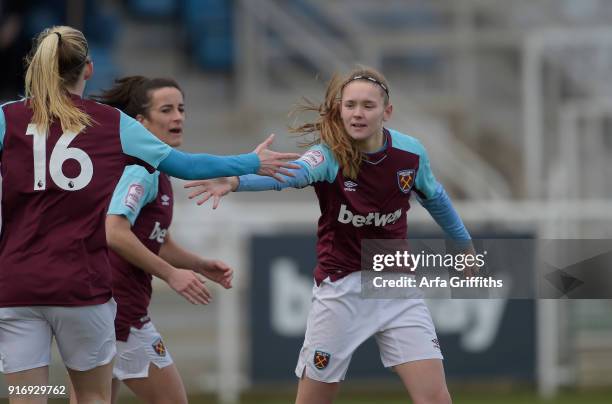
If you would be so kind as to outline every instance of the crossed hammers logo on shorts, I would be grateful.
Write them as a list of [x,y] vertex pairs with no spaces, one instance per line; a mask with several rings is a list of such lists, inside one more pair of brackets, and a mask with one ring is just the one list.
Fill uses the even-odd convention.
[[318,350],[316,350],[314,354],[313,362],[316,368],[320,370],[325,368],[328,366],[331,354]]
[[166,350],[164,344],[162,340],[158,338],[152,345],[153,348],[156,353],[160,356],[165,356],[166,352]]

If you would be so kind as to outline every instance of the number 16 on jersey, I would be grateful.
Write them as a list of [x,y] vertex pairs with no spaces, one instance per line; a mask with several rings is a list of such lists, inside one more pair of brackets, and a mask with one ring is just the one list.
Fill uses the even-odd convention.
[[[61,135],[52,151],[49,162],[49,174],[54,183],[63,190],[72,191],[76,191],[85,187],[90,183],[93,176],[93,164],[86,152],[78,148],[68,147],[78,133],[66,132]],[[47,134],[39,131],[37,125],[29,124],[25,134],[33,136],[34,186],[35,191],[46,189],[46,148]],[[62,166],[65,161],[70,159],[74,159],[79,163],[80,169],[80,174],[74,178],[69,178],[64,175],[62,171]]]

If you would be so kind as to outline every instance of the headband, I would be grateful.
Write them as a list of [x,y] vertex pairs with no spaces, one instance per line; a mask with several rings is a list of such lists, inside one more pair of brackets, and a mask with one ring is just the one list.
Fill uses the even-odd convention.
[[374,77],[367,75],[354,75],[356,76],[352,76],[344,85],[343,88],[351,82],[357,80],[368,80],[380,86],[384,91],[387,95],[389,98],[389,91],[386,85]]

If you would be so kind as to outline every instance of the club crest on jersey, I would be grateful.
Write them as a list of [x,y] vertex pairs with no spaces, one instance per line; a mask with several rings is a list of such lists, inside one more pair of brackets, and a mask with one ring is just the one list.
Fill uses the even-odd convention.
[[163,357],[166,356],[166,349],[164,344],[161,338],[158,338],[153,342],[152,347],[156,354]]
[[405,170],[401,170],[397,172],[398,185],[400,189],[403,193],[409,193],[414,184],[415,169],[407,169]]
[[314,354],[313,362],[315,367],[320,370],[325,369],[329,364],[330,359],[331,355],[329,353],[323,352],[325,351],[316,350]]
[[309,150],[301,156],[298,160],[303,162],[312,168],[314,168],[320,165],[324,162],[325,158],[323,154],[320,150]]
[[135,183],[130,185],[127,194],[125,198],[125,205],[133,211],[136,211],[141,199],[144,195],[145,191],[143,186],[139,184]]
[[169,206],[170,204],[170,197],[167,195],[165,194],[161,196],[161,202],[163,206]]

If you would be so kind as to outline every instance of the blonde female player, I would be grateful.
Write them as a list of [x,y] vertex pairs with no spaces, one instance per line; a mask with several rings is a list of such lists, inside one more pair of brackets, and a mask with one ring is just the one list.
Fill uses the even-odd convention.
[[186,154],[175,150],[155,137],[138,122],[116,109],[82,98],[86,80],[93,75],[93,65],[88,53],[87,41],[81,32],[70,27],[58,26],[43,31],[38,37],[28,63],[25,82],[26,98],[2,105],[0,112],[0,172],[2,176],[2,218],[0,240],[0,369],[11,392],[9,402],[46,403],[47,395],[62,393],[61,389],[46,390],[52,339],[55,339],[80,403],[110,403],[112,362],[116,350],[114,327],[115,303],[112,297],[110,266],[108,260],[104,223],[110,197],[126,165],[141,164],[186,179],[209,178],[258,172],[273,175],[290,166],[280,160],[291,156],[267,150],[270,137],[251,154],[223,157],[201,154]]
[[382,126],[391,116],[393,108],[389,100],[389,85],[383,76],[372,68],[355,69],[344,78],[336,77],[328,85],[324,104],[317,106],[307,105],[300,109],[316,111],[320,117],[316,122],[303,125],[295,130],[300,133],[318,133],[317,142],[296,162],[302,167],[294,171],[295,176],[284,183],[250,175],[221,180],[194,182],[187,187],[199,186],[191,196],[204,195],[199,204],[213,197],[213,208],[218,205],[220,197],[231,191],[256,191],[313,185],[319,201],[321,215],[318,223],[317,264],[314,273],[315,283],[305,338],[295,371],[299,381],[296,404],[324,404],[332,402],[347,371],[352,354],[368,337],[375,336],[384,366],[394,369],[401,379],[414,403],[445,404],[452,402],[446,386],[440,349],[430,314],[422,299],[361,299],[360,267],[361,239],[404,239],[407,231],[406,214],[411,193],[415,192],[422,204],[452,239],[469,240],[469,235],[443,188],[434,177],[425,149],[417,139]]
[[[175,291],[193,304],[208,304],[211,296],[193,271],[199,273],[227,288],[231,287],[233,270],[221,261],[204,259],[187,251],[175,242],[168,231],[173,215],[173,192],[169,177],[158,171],[150,173],[141,166],[133,165],[126,168],[113,194],[106,222],[106,231],[112,269],[113,295],[117,302],[117,316],[115,320],[117,351],[113,372],[113,402],[116,402],[120,380],[144,402],[154,404],[187,404],[187,396],[179,373],[166,346],[149,317],[148,308],[152,292],[152,275],[161,278]],[[94,99],[117,108],[137,120],[163,142],[174,148],[182,145],[185,108],[183,93],[177,82],[171,79],[130,76],[116,81],[115,86]]]

